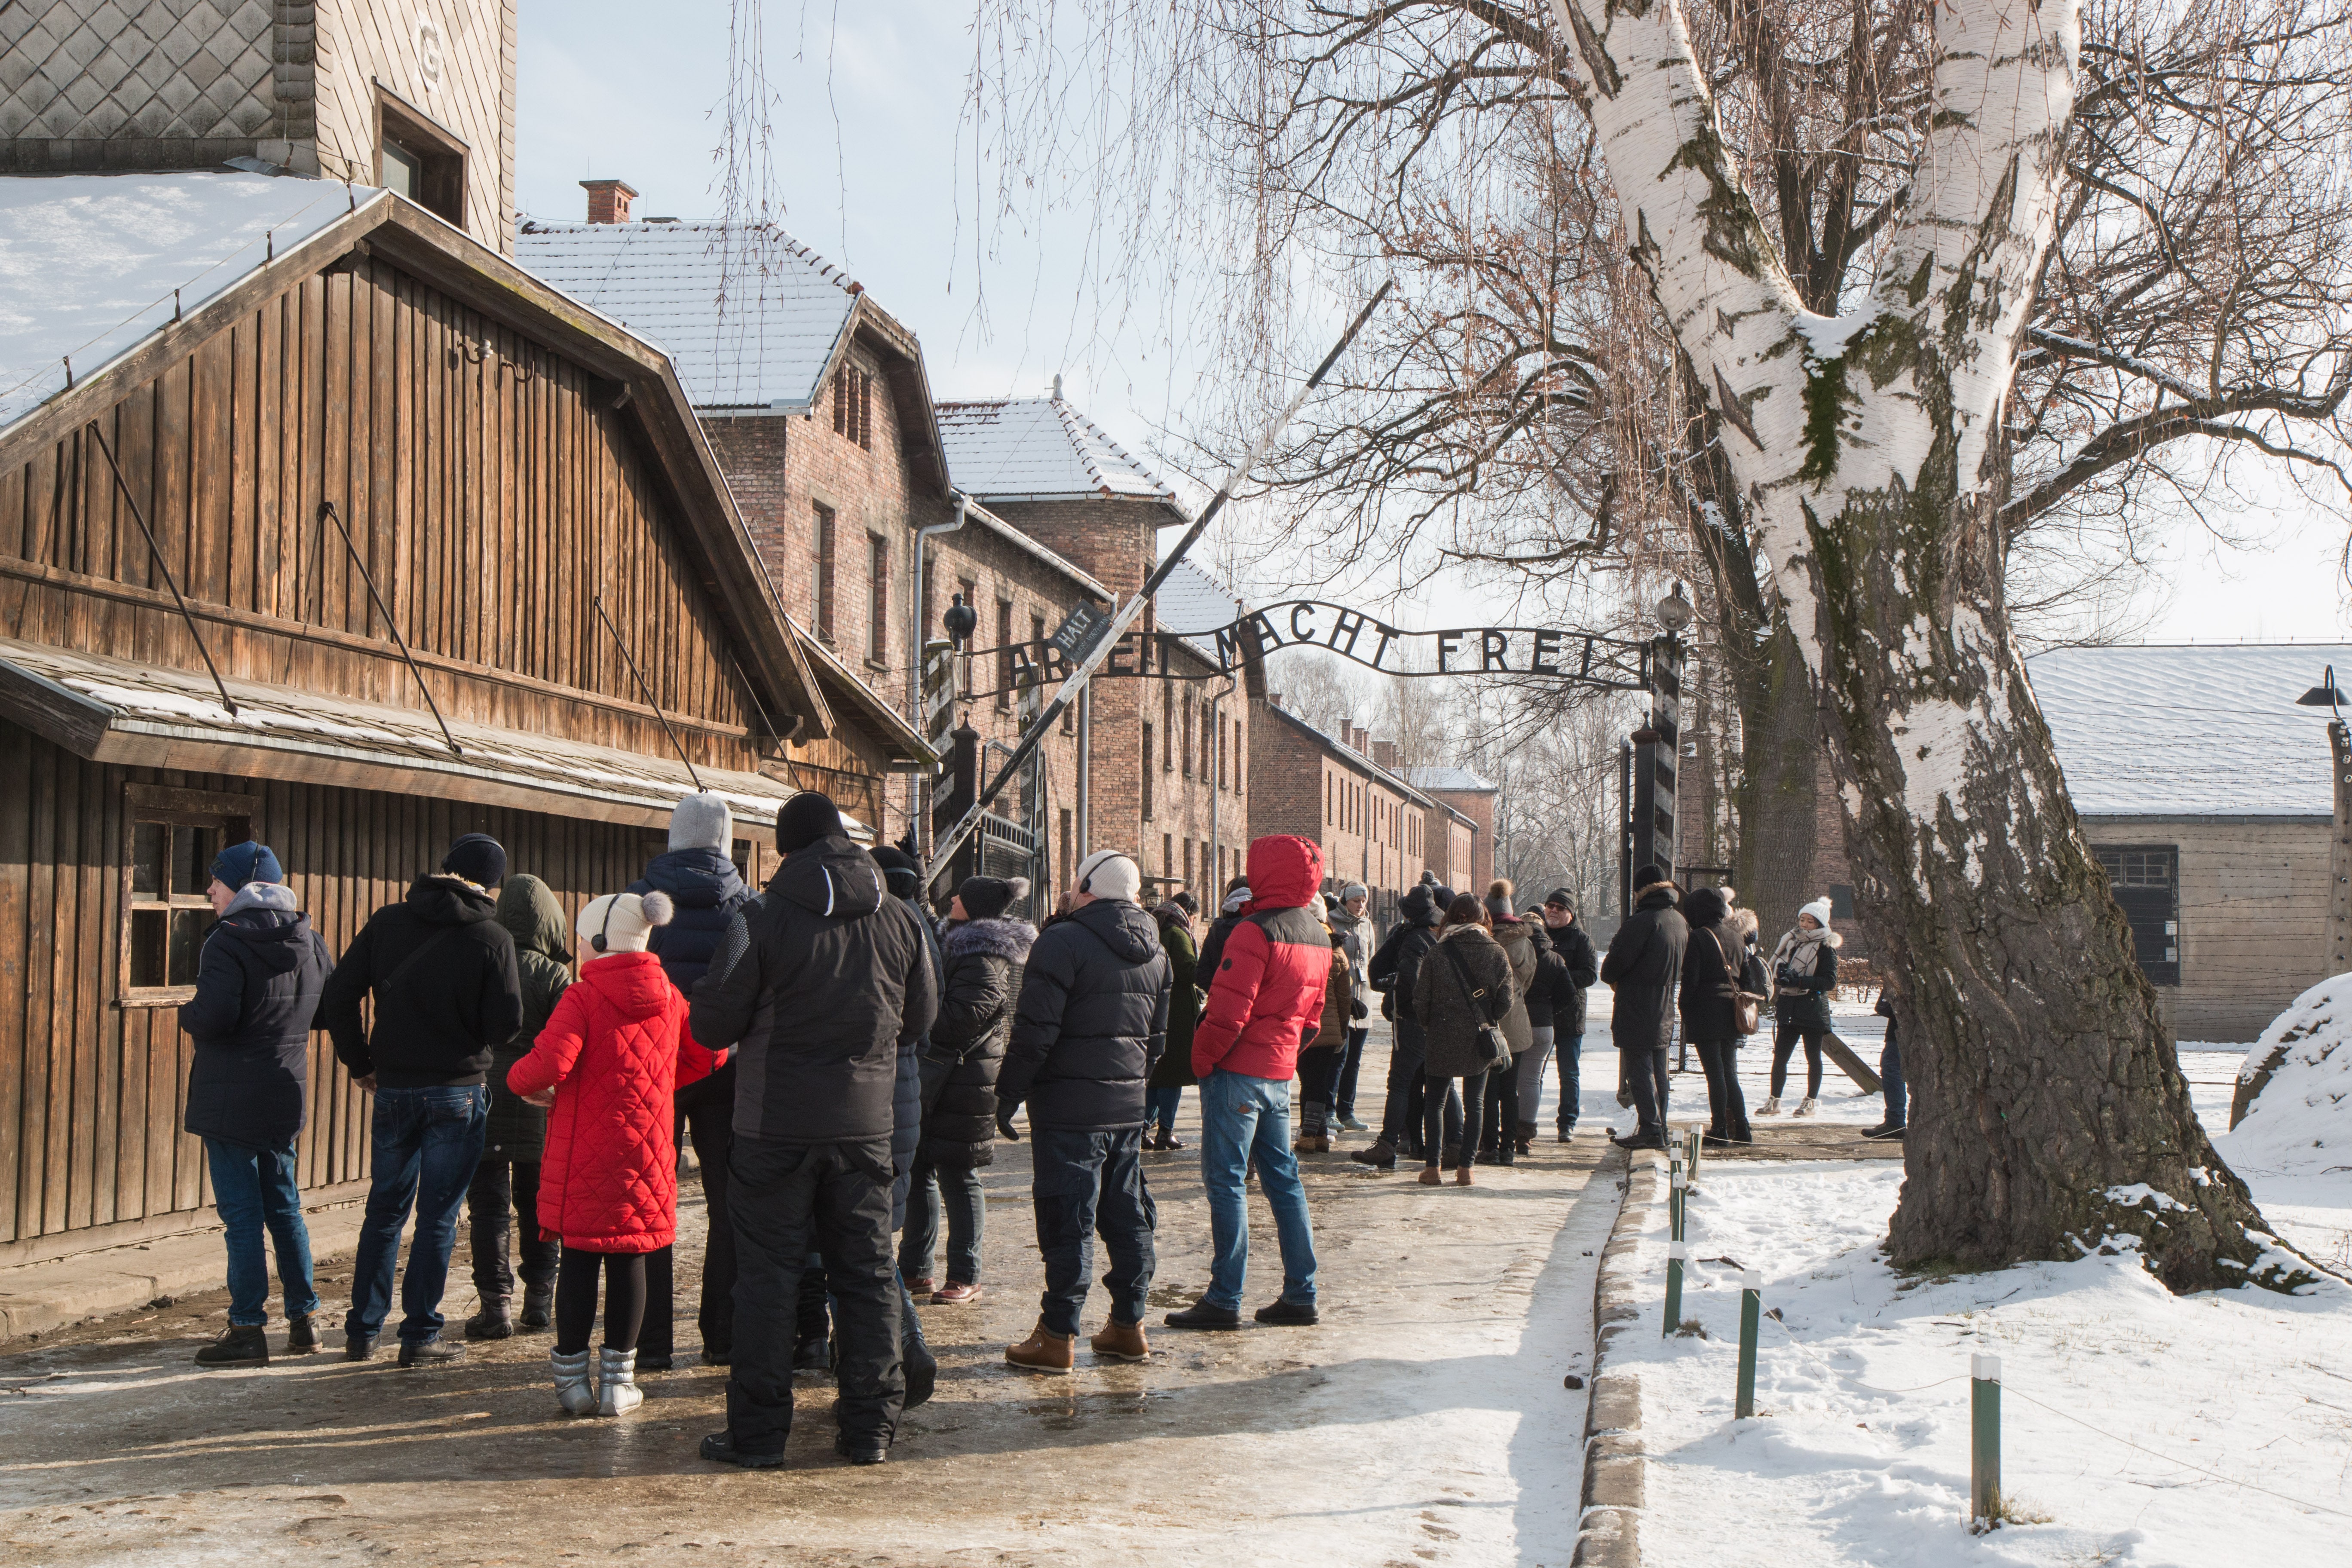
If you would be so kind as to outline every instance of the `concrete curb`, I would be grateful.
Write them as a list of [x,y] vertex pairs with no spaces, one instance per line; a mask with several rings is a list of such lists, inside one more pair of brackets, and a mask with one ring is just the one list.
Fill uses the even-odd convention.
[[1645,1501],[1645,1469],[1642,1448],[1639,1383],[1633,1374],[1609,1370],[1609,1352],[1614,1339],[1636,1321],[1642,1281],[1631,1263],[1641,1230],[1655,1203],[1664,1156],[1652,1151],[1631,1154],[1613,1149],[1594,1173],[1624,1180],[1625,1196],[1597,1270],[1592,1395],[1588,1424],[1582,1516],[1572,1563],[1577,1568],[1642,1568],[1638,1522]]

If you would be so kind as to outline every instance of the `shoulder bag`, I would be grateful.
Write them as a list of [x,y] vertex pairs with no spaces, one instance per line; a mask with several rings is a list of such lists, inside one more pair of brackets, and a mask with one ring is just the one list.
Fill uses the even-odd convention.
[[1481,1058],[1489,1069],[1508,1062],[1512,1055],[1507,1039],[1488,1014],[1489,1010],[1483,1001],[1488,994],[1487,989],[1474,985],[1457,948],[1441,939],[1437,945],[1445,954],[1454,976],[1479,1023],[1476,1040]]
[[1744,974],[1733,965],[1718,933],[1711,929],[1709,934],[1723,960],[1727,980],[1733,992],[1735,1029],[1738,1034],[1744,1036],[1755,1034],[1760,1027],[1762,1005],[1769,999],[1765,995],[1744,989],[1741,984]]

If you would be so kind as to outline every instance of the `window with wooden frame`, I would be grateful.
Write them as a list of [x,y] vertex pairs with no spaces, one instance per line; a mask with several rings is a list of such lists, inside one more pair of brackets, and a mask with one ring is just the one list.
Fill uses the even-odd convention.
[[249,839],[257,801],[254,796],[214,794],[137,784],[127,785],[121,920],[118,964],[118,996],[122,1006],[174,1005],[193,995],[203,942],[216,920],[207,897],[212,862],[223,847]]
[[[1162,771],[1170,771],[1173,766],[1172,751],[1175,726],[1173,721],[1176,703],[1173,683],[1164,679],[1162,684],[1161,745],[1160,764]],[[1146,762],[1148,766],[1150,757],[1147,748]]]
[[377,89],[377,184],[404,196],[456,226],[463,227],[467,145],[413,106],[379,86]]
[[836,433],[869,450],[872,446],[872,375],[852,364],[845,363],[836,371],[833,385],[834,427]]
[[889,547],[886,537],[869,534],[869,618],[867,657],[869,663],[887,666],[888,657],[888,605]]
[[[1193,773],[1194,731],[1194,704],[1188,696],[1183,705],[1181,749],[1183,776],[1192,777]],[[1205,736],[1205,725],[1202,732]]]
[[814,513],[812,546],[813,576],[812,628],[822,641],[832,643],[835,637],[835,510],[822,503],[813,503]]

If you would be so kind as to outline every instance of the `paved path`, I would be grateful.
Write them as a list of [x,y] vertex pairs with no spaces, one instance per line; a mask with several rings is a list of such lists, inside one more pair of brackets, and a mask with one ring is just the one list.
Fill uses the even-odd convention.
[[[983,1301],[922,1311],[943,1367],[939,1396],[909,1417],[889,1466],[856,1470],[833,1457],[827,1393],[807,1380],[789,1469],[753,1476],[702,1464],[694,1445],[721,1420],[723,1373],[697,1365],[648,1378],[648,1404],[620,1422],[562,1418],[546,1377],[546,1335],[480,1348],[463,1368],[424,1373],[320,1357],[279,1362],[257,1373],[196,1372],[187,1358],[221,1321],[219,1294],[60,1334],[0,1361],[0,1543],[16,1560],[57,1565],[365,1562],[557,1565],[675,1561],[698,1549],[718,1562],[873,1565],[1318,1563],[1357,1568],[1444,1563],[1567,1567],[1578,1517],[1586,1394],[1563,1388],[1564,1376],[1588,1373],[1594,1270],[1620,1199],[1614,1180],[1587,1181],[1602,1148],[1600,1097],[1588,1095],[1587,1131],[1465,1192],[1370,1173],[1336,1154],[1307,1160],[1324,1271],[1322,1327],[1190,1337],[1155,1326],[1153,1362],[1050,1379],[1007,1370],[1001,1351],[1032,1324],[1038,1278],[1026,1196],[1028,1144],[1003,1145],[990,1177]],[[1162,1225],[1156,1303],[1183,1305],[1206,1283],[1207,1219],[1191,1152],[1151,1157]],[[1274,1295],[1272,1228],[1253,1197],[1253,1305]],[[682,1215],[688,1253],[699,1247],[699,1201]],[[1588,1082],[1614,1064],[1602,1049],[1588,1060]],[[1366,1085],[1385,1072],[1377,1037]]]

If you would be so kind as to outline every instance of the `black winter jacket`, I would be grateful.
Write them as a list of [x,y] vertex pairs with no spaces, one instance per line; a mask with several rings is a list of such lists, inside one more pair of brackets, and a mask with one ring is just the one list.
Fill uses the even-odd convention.
[[735,912],[710,967],[689,997],[691,1034],[706,1049],[739,1048],[733,1131],[740,1136],[801,1144],[892,1139],[899,1052],[923,1036],[938,1007],[938,991],[919,917],[901,900],[885,895],[878,868],[847,837],[835,834],[790,855],[762,894]]
[[1599,976],[1616,991],[1611,1032],[1615,1046],[1621,1049],[1661,1048],[1671,1044],[1675,1020],[1674,990],[1680,977],[1688,934],[1687,923],[1676,909],[1677,896],[1671,884],[1660,883],[1637,890],[1635,909],[1612,937]]
[[1246,917],[1235,915],[1219,915],[1211,924],[1200,944],[1196,964],[1196,974],[1215,975],[1225,943],[1233,930]]
[[933,1165],[972,1169],[992,1163],[996,1127],[996,1085],[1010,1034],[1026,959],[1036,936],[1033,928],[1020,920],[989,919],[963,922],[950,931],[943,942],[946,965],[940,1012],[931,1030],[931,1057],[946,1068],[945,1080],[923,1122],[922,1153]]
[[1556,1043],[1582,1037],[1587,1020],[1587,989],[1599,981],[1599,957],[1580,921],[1572,921],[1562,928],[1546,928],[1546,934],[1566,969],[1565,981],[1556,984],[1551,1000]]
[[1126,900],[1097,900],[1046,927],[1030,950],[997,1094],[1003,1109],[1026,1101],[1032,1126],[1073,1131],[1115,1131],[1143,1125],[1146,1082],[1163,1045],[1170,1007],[1171,968],[1151,915]]
[[498,902],[499,918],[514,940],[523,1005],[523,1027],[512,1041],[493,1047],[493,1065],[488,1079],[490,1100],[484,1155],[523,1163],[536,1163],[543,1154],[547,1111],[522,1100],[508,1086],[507,1074],[531,1049],[572,980],[569,925],[560,902],[543,881],[530,875],[513,875],[503,884]]
[[331,963],[327,951],[284,884],[250,883],[239,894],[204,941],[194,995],[178,1008],[178,1022],[194,1042],[184,1126],[189,1133],[253,1147],[283,1148],[291,1145],[305,1123],[309,1042]]
[[1153,911],[1171,965],[1171,992],[1166,1046],[1148,1084],[1153,1089],[1180,1089],[1196,1084],[1191,1060],[1192,1037],[1199,1020],[1202,996],[1198,985],[1199,962],[1192,935],[1180,907],[1165,904]]
[[[374,1075],[381,1089],[472,1086],[483,1082],[495,1047],[515,1038],[524,1019],[514,944],[488,893],[450,875],[434,874],[418,879],[403,901],[378,909],[362,930],[327,980],[322,1005],[336,1055],[355,1078]],[[373,992],[374,999],[373,1028],[363,1028],[360,1003]],[[402,968],[428,943],[436,944],[416,963]]]
[[1682,910],[1687,928],[1687,941],[1681,970],[1678,1005],[1685,1041],[1726,1042],[1740,1037],[1736,1016],[1736,1001],[1744,952],[1744,938],[1731,927],[1728,905],[1717,889],[1700,888],[1688,895]]
[[1774,1016],[1781,1023],[1791,1024],[1807,1032],[1827,1032],[1832,1025],[1828,995],[1837,984],[1837,953],[1843,938],[1832,929],[1807,932],[1792,930],[1781,936],[1768,964],[1771,974]]
[[1369,981],[1373,989],[1389,993],[1392,1000],[1395,1017],[1400,1021],[1415,1017],[1412,1009],[1415,984],[1423,959],[1438,940],[1433,924],[1405,923],[1394,928],[1374,953],[1368,965]]

